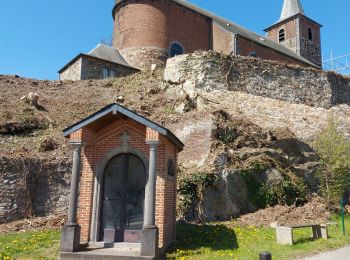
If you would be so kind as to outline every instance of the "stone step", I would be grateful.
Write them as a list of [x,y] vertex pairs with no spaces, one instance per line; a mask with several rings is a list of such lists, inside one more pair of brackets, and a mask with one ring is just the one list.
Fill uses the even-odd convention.
[[110,243],[110,244],[102,242],[95,242],[90,244],[90,246],[84,251],[71,253],[67,253],[61,252],[58,259],[67,260],[73,260],[77,259],[78,260],[82,259],[93,260],[105,259],[107,260],[118,259],[127,260],[131,259],[136,260],[146,260],[155,259],[154,257],[150,257],[140,256],[141,247],[141,243],[128,243],[124,242],[120,243]]
[[91,250],[107,248],[111,248],[128,251],[140,251],[141,249],[141,243],[120,242],[116,243],[110,242],[112,243],[100,242],[90,242],[87,250]]
[[112,255],[105,254],[91,253],[80,252],[70,253],[62,253],[62,251],[59,255],[58,259],[63,260],[114,260],[116,259],[121,260],[152,260],[156,259],[155,257],[141,256],[121,255],[110,254]]
[[114,247],[115,249],[130,250],[136,250],[140,251],[141,249],[141,243],[131,243],[124,242],[120,243],[114,243]]
[[61,252],[59,255],[59,259],[62,260],[117,260],[115,259],[122,260],[152,260],[156,258],[152,257],[140,256],[139,251],[137,254],[133,252],[126,252],[123,250],[117,250],[113,248],[112,250],[110,249],[100,249],[88,251],[81,252],[67,253]]

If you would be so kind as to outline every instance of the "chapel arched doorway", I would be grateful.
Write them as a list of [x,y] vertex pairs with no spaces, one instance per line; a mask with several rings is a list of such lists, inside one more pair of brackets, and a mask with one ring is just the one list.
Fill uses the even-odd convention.
[[110,160],[104,170],[101,206],[101,217],[100,221],[101,225],[100,236],[100,240],[107,242],[140,242],[143,225],[144,211],[145,188],[146,182],[146,170],[142,161],[136,156],[132,154],[120,154]]

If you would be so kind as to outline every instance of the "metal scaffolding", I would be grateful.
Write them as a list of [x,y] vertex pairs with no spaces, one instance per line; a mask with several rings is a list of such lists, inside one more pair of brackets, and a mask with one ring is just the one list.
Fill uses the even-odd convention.
[[340,74],[346,75],[350,75],[350,54],[341,55],[341,56],[334,57],[333,52],[331,52],[330,59],[325,60],[324,58],[322,62],[323,64],[323,68],[324,70],[333,71]]

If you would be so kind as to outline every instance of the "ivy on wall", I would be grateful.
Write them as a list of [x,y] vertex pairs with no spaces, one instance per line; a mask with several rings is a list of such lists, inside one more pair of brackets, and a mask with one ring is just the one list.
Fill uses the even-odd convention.
[[200,220],[200,206],[205,188],[213,184],[217,178],[216,174],[201,172],[197,173],[191,174],[186,174],[180,175],[177,188],[179,201],[178,202],[178,218],[185,221],[189,221]]

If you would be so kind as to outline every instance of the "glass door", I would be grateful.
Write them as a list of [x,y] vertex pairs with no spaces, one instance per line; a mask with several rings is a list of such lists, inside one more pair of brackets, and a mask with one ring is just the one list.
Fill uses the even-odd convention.
[[107,242],[140,242],[141,238],[141,232],[143,224],[143,214],[146,178],[146,172],[143,164],[139,158],[130,154],[121,154],[111,160],[108,164],[105,170],[103,189],[102,200],[101,229],[101,240]]

